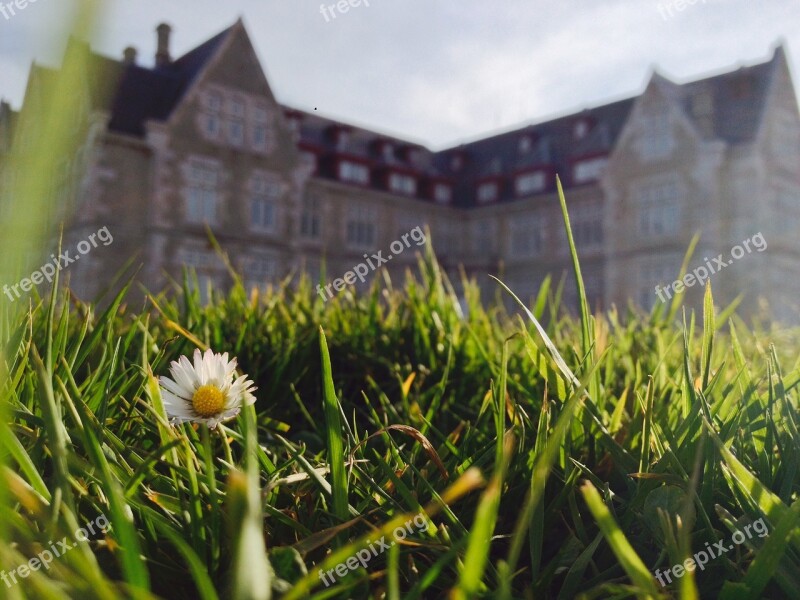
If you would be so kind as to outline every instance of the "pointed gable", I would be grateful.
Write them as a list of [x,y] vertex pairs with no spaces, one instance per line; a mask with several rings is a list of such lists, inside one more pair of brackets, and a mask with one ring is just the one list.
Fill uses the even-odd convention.
[[134,64],[124,65],[116,61],[95,55],[97,62],[106,61],[114,64],[118,70],[117,77],[119,83],[110,107],[111,115],[109,130],[136,136],[143,136],[145,122],[151,119],[163,121],[169,118],[197,77],[213,58],[236,25],[234,25],[209,40],[168,65],[151,68],[142,67]]

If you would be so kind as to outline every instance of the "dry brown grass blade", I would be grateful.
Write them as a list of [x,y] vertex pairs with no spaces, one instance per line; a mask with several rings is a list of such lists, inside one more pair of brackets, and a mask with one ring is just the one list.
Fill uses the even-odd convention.
[[379,435],[389,430],[399,431],[412,437],[422,445],[424,450],[430,459],[437,467],[445,480],[449,480],[449,475],[444,465],[435,449],[428,439],[418,430],[412,427],[404,425],[394,424],[380,429],[357,444],[353,449],[350,460],[353,460],[354,452],[363,444],[364,444],[374,437]]

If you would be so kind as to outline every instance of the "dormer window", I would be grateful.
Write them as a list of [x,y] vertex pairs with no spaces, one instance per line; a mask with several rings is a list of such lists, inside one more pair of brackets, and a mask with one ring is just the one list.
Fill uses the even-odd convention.
[[289,110],[284,113],[285,114],[286,122],[290,131],[293,135],[296,141],[298,139],[301,129],[301,124],[303,117],[302,113],[293,110]]
[[405,161],[412,164],[418,162],[420,157],[420,150],[417,148],[408,148],[403,152],[403,157]]
[[433,198],[436,203],[445,204],[449,204],[452,199],[452,189],[450,185],[442,183],[436,183],[433,188]]
[[342,150],[348,145],[350,137],[349,132],[343,129],[338,129],[336,133],[336,139],[335,144],[337,150]]
[[545,172],[541,171],[537,171],[518,175],[515,181],[515,191],[517,196],[522,197],[536,192],[540,192],[544,190],[546,185],[546,179]]
[[589,122],[585,119],[581,119],[576,122],[573,127],[573,135],[574,139],[579,140],[583,139],[587,135],[589,131]]
[[483,204],[495,201],[497,200],[499,193],[499,186],[497,182],[493,181],[483,183],[478,186],[476,196],[479,203]]
[[350,161],[340,161],[338,168],[338,176],[341,181],[357,183],[364,185],[369,184],[370,176],[369,168],[365,165]]
[[389,177],[389,190],[393,192],[399,193],[412,196],[416,194],[416,179],[410,175],[395,173],[391,173]]

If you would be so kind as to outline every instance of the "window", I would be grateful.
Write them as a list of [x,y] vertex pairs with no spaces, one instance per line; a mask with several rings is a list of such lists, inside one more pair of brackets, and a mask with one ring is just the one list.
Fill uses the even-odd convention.
[[275,223],[275,206],[272,200],[260,197],[255,197],[251,199],[251,222],[256,228],[267,231],[274,231]]
[[598,180],[604,172],[608,161],[606,157],[601,157],[578,162],[574,165],[573,176],[575,183],[585,183]]
[[[257,122],[268,122],[268,111],[266,107],[262,105],[260,105],[253,108],[253,120]],[[298,121],[295,117],[289,120],[296,125]]]
[[479,203],[488,203],[497,200],[499,188],[498,184],[495,182],[488,182],[479,185],[477,189],[477,199]]
[[296,116],[287,116],[287,122],[289,130],[293,134],[300,134],[300,117]]
[[530,152],[532,148],[532,140],[530,136],[526,135],[520,138],[518,148],[520,153],[523,154]]
[[206,114],[204,120],[204,128],[209,137],[215,138],[219,135],[220,127],[219,117],[214,114]]
[[573,127],[573,135],[574,139],[579,140],[585,137],[589,130],[589,125],[587,121],[582,119],[576,122]]
[[446,204],[450,203],[452,199],[452,189],[450,185],[440,183],[436,183],[434,187],[433,193],[434,199],[437,203]]
[[245,105],[244,101],[238,98],[230,100],[229,110],[230,114],[235,117],[242,118],[244,117],[245,109]]
[[187,195],[186,218],[193,223],[207,223],[212,224],[216,222],[216,209],[218,197],[217,187],[219,177],[216,169],[207,165],[195,164],[189,167],[189,186]]
[[651,114],[644,119],[643,128],[640,144],[640,151],[644,160],[652,160],[665,158],[671,155],[674,143],[668,110],[665,106],[660,112],[655,112]]
[[349,132],[343,129],[338,129],[336,133],[336,149],[341,151],[348,145],[350,138]]
[[254,228],[264,231],[271,232],[275,230],[277,221],[276,216],[276,211],[277,201],[281,194],[281,184],[277,181],[260,175],[256,175],[251,182],[251,188],[252,192],[250,204],[251,212],[251,222]]
[[270,150],[275,144],[274,134],[274,130],[271,123],[271,115],[265,106],[256,106],[253,111],[252,145],[255,150],[264,151]]
[[219,114],[222,104],[222,96],[216,92],[210,92],[204,98],[205,110],[202,117],[202,127],[207,136],[211,138],[216,138],[220,132],[220,119]]
[[351,207],[348,214],[346,230],[347,244],[352,247],[362,247],[370,248],[374,247],[376,238],[376,226],[377,212],[374,207],[361,205]]
[[523,196],[544,190],[546,182],[545,172],[539,171],[538,172],[528,173],[520,175],[516,178],[515,185],[516,196]]
[[394,192],[400,193],[412,196],[416,194],[416,181],[414,177],[409,175],[404,175],[396,173],[391,173],[389,179],[389,189]]
[[214,252],[208,250],[191,247],[187,247],[179,249],[178,256],[179,260],[182,265],[190,269],[201,271],[213,270],[216,265]]
[[410,148],[405,151],[404,159],[407,163],[412,164],[417,164],[421,162],[422,158],[422,153],[420,149],[416,148]]
[[365,185],[369,183],[370,174],[367,166],[361,164],[348,161],[343,161],[339,163],[339,178],[341,181],[345,181],[357,183]]
[[678,231],[679,217],[680,188],[676,181],[665,181],[660,183],[645,185],[636,192],[634,202],[639,212],[639,231],[643,236],[672,234]]
[[242,121],[237,119],[229,121],[228,134],[228,138],[231,143],[236,146],[241,146],[244,141],[244,125]]
[[596,205],[581,205],[570,210],[570,222],[574,241],[578,249],[585,249],[602,246],[604,239],[601,207]]
[[540,215],[522,215],[513,218],[510,223],[511,233],[510,248],[510,252],[513,257],[520,258],[532,257],[540,255],[544,247],[544,218]]
[[312,195],[304,197],[301,217],[300,232],[301,236],[311,239],[316,239],[320,237],[321,233],[321,222],[320,201],[317,196]]
[[220,94],[216,92],[209,92],[206,96],[205,100],[206,108],[210,110],[215,112],[220,110],[222,105],[222,98]]
[[267,132],[267,126],[262,124],[254,125],[253,134],[253,142],[254,146],[258,148],[262,148],[266,146]]
[[488,219],[484,219],[479,221],[474,221],[471,225],[471,237],[473,246],[472,249],[473,253],[484,256],[488,253],[494,253],[496,250],[496,222]]
[[274,257],[268,256],[256,256],[248,259],[243,270],[245,289],[249,291],[254,288],[264,292],[270,283],[277,278],[277,261]]

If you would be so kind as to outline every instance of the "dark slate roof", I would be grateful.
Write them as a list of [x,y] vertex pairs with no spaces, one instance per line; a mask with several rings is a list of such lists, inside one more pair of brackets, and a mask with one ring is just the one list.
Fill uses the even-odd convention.
[[[567,186],[570,182],[567,176],[571,171],[572,162],[577,159],[591,157],[610,153],[633,105],[634,99],[626,99],[539,124],[531,125],[438,152],[434,163],[445,173],[458,180],[456,202],[463,206],[472,205],[476,185],[479,181],[494,177],[506,178],[521,171],[538,167],[546,169],[550,174],[559,173]],[[500,201],[513,199],[513,189],[507,180],[501,188]],[[584,121],[589,129],[583,138],[577,139],[573,131],[580,121]],[[463,164],[459,169],[453,169],[452,159],[456,156],[461,156]],[[521,148],[520,144],[527,136],[531,149]],[[547,190],[553,189],[554,180],[551,176]]]

